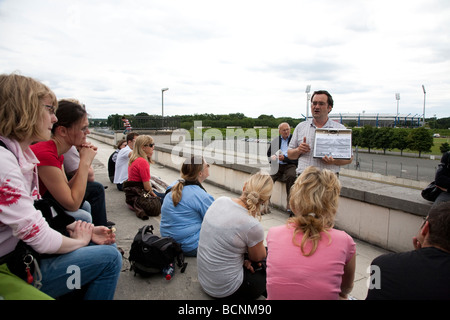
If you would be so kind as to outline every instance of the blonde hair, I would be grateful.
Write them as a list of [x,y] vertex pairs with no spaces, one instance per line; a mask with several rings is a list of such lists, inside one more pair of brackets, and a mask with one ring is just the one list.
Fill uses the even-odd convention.
[[127,164],[131,165],[137,158],[141,157],[145,159],[150,163],[154,162],[150,159],[149,159],[147,155],[143,149],[145,145],[147,145],[154,144],[154,140],[151,136],[147,135],[139,135],[136,139],[136,140],[134,144],[133,149],[130,156],[129,163]]
[[0,128],[0,135],[13,138],[20,142],[31,139],[36,140],[34,141],[48,139],[42,136],[39,128],[44,112],[49,112],[43,107],[42,100],[50,96],[52,103],[56,110],[58,103],[55,94],[45,85],[35,79],[15,74],[2,74],[0,77],[0,117],[2,124]]
[[268,173],[261,171],[252,175],[246,182],[241,197],[242,201],[246,204],[249,214],[254,217],[261,217],[261,206],[267,203],[270,199],[272,193],[273,187],[273,181],[271,177]]
[[192,156],[185,160],[182,166],[180,171],[182,179],[173,186],[171,190],[172,192],[172,200],[175,208],[181,200],[182,196],[182,191],[184,187],[186,181],[191,183],[193,182],[197,184],[202,188],[203,188],[198,180],[199,173],[205,168],[203,166],[205,162],[204,158],[199,156]]
[[[337,175],[328,169],[321,170],[311,166],[306,169],[297,179],[291,189],[289,202],[291,210],[296,215],[288,220],[288,224],[292,224],[295,228],[293,239],[294,245],[300,246],[302,252],[304,256],[311,256],[316,250],[321,237],[321,231],[326,232],[334,226],[335,215],[337,211],[341,185]],[[306,253],[305,246],[308,240],[312,242],[312,247],[310,251]],[[298,233],[303,232],[302,240],[300,244],[295,240]]]

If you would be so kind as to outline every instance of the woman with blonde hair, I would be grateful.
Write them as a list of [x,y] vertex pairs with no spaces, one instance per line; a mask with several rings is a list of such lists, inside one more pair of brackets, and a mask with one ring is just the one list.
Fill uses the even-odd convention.
[[[64,227],[68,232],[64,235],[49,226],[50,217],[47,221],[40,211],[34,207],[35,200],[40,200],[37,167],[38,160],[30,148],[32,142],[50,140],[53,125],[57,120],[55,112],[59,105],[54,94],[47,86],[31,78],[15,74],[0,76],[0,155],[2,162],[0,169],[0,294],[3,298],[27,299],[36,298],[42,300],[43,296],[29,296],[32,286],[14,276],[7,276],[13,271],[8,267],[19,264],[16,275],[24,273],[26,269],[23,261],[16,261],[19,245],[24,244],[43,255],[38,263],[41,277],[29,273],[27,280],[35,286],[41,286],[41,291],[54,298],[73,291],[67,284],[73,275],[67,272],[69,267],[77,266],[82,277],[81,285],[87,289],[84,295],[84,299],[97,299],[104,300],[113,298],[116,286],[122,265],[122,257],[114,245],[92,245],[92,243],[101,244],[111,244],[115,242],[115,235],[107,227],[101,226],[95,227],[89,223],[78,220]],[[14,279],[15,285],[3,283],[4,278]],[[24,285],[29,287],[25,295],[20,295],[20,290]],[[33,264],[36,271],[39,269]]]
[[205,214],[209,207],[213,203],[214,199],[204,188],[202,184],[205,179],[209,176],[209,165],[203,157],[199,156],[191,156],[185,160],[181,168],[181,178],[174,182],[168,187],[164,201],[161,210],[161,218],[160,231],[162,236],[171,236],[176,242],[180,243],[185,256],[196,256],[201,225]]
[[290,192],[290,206],[295,216],[288,220],[287,224],[269,229],[267,237],[268,256],[267,261],[267,287],[268,299],[304,299],[313,300],[346,299],[352,289],[355,271],[356,250],[354,241],[347,233],[333,228],[336,215],[341,187],[340,182],[336,174],[329,170],[310,166],[297,179]]
[[152,157],[154,150],[154,139],[148,135],[141,135],[136,138],[132,152],[131,151],[128,166],[128,180],[124,182],[123,187],[126,197],[126,202],[131,209],[135,211],[137,216],[142,219],[148,219],[148,216],[158,216],[161,211],[161,204],[164,194],[160,194],[154,191],[151,184],[150,165],[153,162]]
[[261,217],[260,212],[263,205],[267,204],[270,199],[273,188],[273,182],[271,176],[264,172],[259,172],[251,176],[245,183],[241,196],[237,198],[221,197],[216,200],[207,211],[201,229],[197,260],[199,282],[206,293],[211,296],[217,298],[246,299],[255,299],[264,294],[266,287],[266,276],[263,261],[266,257],[266,250],[263,243],[264,239],[264,230],[260,222]]

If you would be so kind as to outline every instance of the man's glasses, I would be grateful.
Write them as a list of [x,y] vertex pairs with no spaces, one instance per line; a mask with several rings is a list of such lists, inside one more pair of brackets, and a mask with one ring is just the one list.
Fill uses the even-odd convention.
[[43,105],[47,108],[48,112],[52,115],[55,114],[55,107],[50,105]]

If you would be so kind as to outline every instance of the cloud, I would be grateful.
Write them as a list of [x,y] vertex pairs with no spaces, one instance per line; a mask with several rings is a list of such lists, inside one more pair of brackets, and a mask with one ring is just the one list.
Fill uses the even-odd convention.
[[396,107],[395,92],[401,92],[400,109],[422,114],[423,104],[422,83],[427,86],[427,114],[436,113],[438,117],[450,116],[449,101],[450,42],[448,37],[450,8],[447,0],[413,0],[406,3],[394,1],[345,0],[341,1],[324,0],[238,1],[232,0],[225,2],[200,0],[180,1],[60,1],[2,0],[0,4],[0,72],[20,72],[46,82],[59,97],[76,97],[85,102],[91,115],[95,117],[106,117],[110,114],[161,113],[161,88],[170,88],[164,95],[165,115],[239,112],[256,117],[261,114],[298,117],[305,112],[305,86],[310,83],[312,90],[327,89],[334,95],[336,112],[391,112]]

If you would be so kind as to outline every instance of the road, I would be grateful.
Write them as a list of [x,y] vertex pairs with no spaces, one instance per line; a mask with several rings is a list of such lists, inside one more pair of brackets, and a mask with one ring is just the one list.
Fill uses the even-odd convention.
[[[360,165],[358,170],[393,176],[408,179],[422,181],[430,181],[434,180],[435,172],[440,162],[439,157],[435,160],[430,159],[430,156],[418,158],[418,154],[409,154],[405,153],[402,157],[399,153],[389,152],[385,155],[381,153],[363,151],[359,151],[358,154],[354,151],[354,159],[353,163],[344,167],[352,170],[356,170],[356,156]],[[212,154],[216,154],[215,150],[223,150],[223,149],[236,151],[241,154],[257,156],[257,159],[247,160],[248,161],[255,161],[261,165],[266,165],[266,154],[269,144],[263,143],[236,140],[234,144],[229,140],[226,144],[222,139],[206,143],[207,150]],[[225,160],[227,156],[219,155],[219,160]]]

